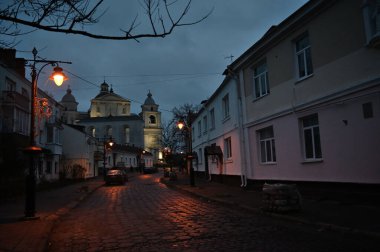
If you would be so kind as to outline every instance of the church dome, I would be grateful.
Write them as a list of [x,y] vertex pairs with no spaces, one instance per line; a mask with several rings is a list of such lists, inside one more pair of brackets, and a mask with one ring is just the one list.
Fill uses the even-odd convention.
[[68,88],[65,95],[62,98],[61,102],[65,103],[69,103],[71,102],[76,103],[76,99],[75,98],[72,94],[72,90],[69,88]]

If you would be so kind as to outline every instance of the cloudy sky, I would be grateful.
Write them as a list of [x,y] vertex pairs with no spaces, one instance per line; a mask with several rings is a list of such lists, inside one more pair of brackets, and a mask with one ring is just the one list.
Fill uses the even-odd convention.
[[[212,14],[204,21],[193,26],[179,27],[170,35],[165,38],[141,39],[139,43],[133,40],[125,41],[97,40],[77,35],[56,34],[40,31],[20,37],[21,42],[16,46],[18,57],[32,58],[31,51],[35,46],[40,57],[52,60],[72,61],[72,65],[60,65],[68,75],[70,79],[59,88],[54,86],[46,79],[51,70],[46,67],[40,76],[38,86],[42,89],[53,95],[56,100],[60,101],[69,84],[74,95],[79,103],[78,111],[87,111],[90,106],[90,100],[99,93],[99,86],[104,80],[113,87],[114,92],[132,101],[132,112],[139,113],[141,104],[150,90],[163,115],[163,120],[168,120],[172,117],[169,111],[186,103],[197,104],[211,95],[221,83],[223,79],[222,73],[231,60],[228,56],[232,55],[235,59],[245,51],[267,31],[271,26],[279,23],[304,4],[307,0],[193,0],[189,13],[186,20],[194,20],[206,14],[209,10],[213,9]],[[119,33],[121,27],[126,29],[137,13],[140,25],[135,32],[145,29],[146,20],[143,12],[137,0],[114,0],[104,2],[104,9],[107,9],[99,24],[91,26],[90,29],[99,33],[114,34]]]

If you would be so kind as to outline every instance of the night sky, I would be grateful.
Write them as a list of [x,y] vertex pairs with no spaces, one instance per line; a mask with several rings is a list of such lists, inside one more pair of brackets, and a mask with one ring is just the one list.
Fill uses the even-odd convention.
[[[100,85],[104,80],[113,87],[114,92],[132,101],[132,113],[139,113],[141,104],[150,90],[163,115],[163,120],[167,122],[171,117],[170,110],[185,103],[198,104],[212,95],[223,79],[222,73],[231,61],[231,54],[236,59],[266,32],[271,26],[279,23],[304,4],[307,0],[206,0],[193,0],[188,16],[185,20],[189,21],[200,18],[212,9],[212,14],[207,19],[200,23],[192,26],[178,27],[173,33],[165,38],[141,39],[139,43],[133,40],[123,41],[99,40],[89,38],[78,35],[70,35],[39,31],[19,37],[20,42],[15,48],[18,52],[16,57],[32,58],[31,50],[36,47],[39,56],[46,59],[54,60],[71,61],[71,65],[60,65],[70,79],[60,87],[53,86],[47,76],[51,70],[47,66],[39,78],[38,87],[53,95],[58,102],[66,92],[68,84],[79,103],[78,111],[87,111],[90,106],[90,100],[96,96],[100,89]],[[109,8],[98,24],[88,27],[92,31],[109,34],[120,34],[120,28],[126,29],[138,13],[139,24],[136,32],[142,32],[147,31],[145,16],[137,0],[105,1],[103,9]]]

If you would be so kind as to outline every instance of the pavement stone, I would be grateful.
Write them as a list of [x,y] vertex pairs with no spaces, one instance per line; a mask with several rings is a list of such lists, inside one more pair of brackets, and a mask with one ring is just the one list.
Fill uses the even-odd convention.
[[25,203],[23,198],[19,198],[7,203],[0,205],[0,251],[45,251],[49,235],[55,222],[63,215],[79,204],[85,197],[104,184],[103,178],[94,178],[78,183],[46,191],[40,191],[36,193],[36,220],[23,220]]
[[310,225],[316,225],[322,230],[335,230],[337,231],[380,238],[380,206],[376,204],[372,205],[356,204],[355,203],[349,204],[337,201],[321,201],[309,199],[302,199],[302,209],[299,211],[294,211],[283,213],[266,212],[262,210],[262,192],[256,189],[246,189],[217,182],[209,181],[202,177],[195,178],[195,186],[190,186],[190,180],[188,175],[183,173],[177,173],[177,180],[172,180],[166,177],[161,178],[161,182],[172,188],[188,193],[194,196],[217,202],[225,205],[279,218],[285,219]]
[[[196,177],[196,187],[189,186],[189,178],[187,174],[178,174],[178,179],[174,181],[163,177],[160,181],[170,187],[192,195],[198,197],[243,210],[285,219],[306,224],[319,226],[321,230],[334,230],[380,238],[380,206],[358,205],[352,204],[348,205],[337,202],[325,202],[303,199],[301,211],[283,214],[265,213],[261,210],[262,202],[262,195],[260,191],[254,190],[245,190],[241,188],[215,182],[210,182],[202,178]],[[24,199],[19,199],[0,206],[0,251],[45,251],[48,246],[47,242],[54,224],[59,218],[78,205],[81,201],[98,188],[104,185],[102,178],[95,178],[71,185],[48,191],[37,192],[36,205],[38,219],[29,221],[22,220],[24,208]]]

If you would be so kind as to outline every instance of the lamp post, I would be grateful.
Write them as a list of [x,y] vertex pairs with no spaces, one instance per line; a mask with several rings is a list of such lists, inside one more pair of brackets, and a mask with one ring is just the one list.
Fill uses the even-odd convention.
[[193,164],[193,160],[192,141],[192,132],[191,119],[190,112],[189,112],[186,117],[186,121],[182,120],[181,120],[177,123],[177,127],[181,130],[183,129],[187,131],[187,142],[188,148],[187,159],[189,162],[189,166],[190,166],[189,170],[190,180],[190,184],[191,186],[195,186],[195,180]]
[[[35,218],[35,197],[36,191],[35,160],[35,156],[40,153],[42,149],[38,146],[36,146],[35,138],[36,134],[35,124],[37,92],[37,85],[38,77],[44,67],[48,65],[56,66],[52,74],[49,79],[54,80],[58,87],[63,83],[63,81],[68,79],[62,71],[62,68],[58,67],[57,63],[62,63],[71,64],[71,62],[58,61],[54,60],[41,60],[37,59],[37,52],[36,48],[33,48],[33,59],[25,61],[30,61],[34,63],[31,66],[31,75],[32,79],[31,88],[31,101],[30,105],[31,109],[30,124],[30,145],[25,150],[26,153],[30,154],[30,159],[29,170],[26,179],[25,206],[25,218],[30,219]],[[36,63],[44,63],[37,74]]]
[[111,136],[108,138],[104,137],[103,140],[103,177],[104,181],[106,177],[106,156],[107,146],[112,147],[114,144],[112,137]]

